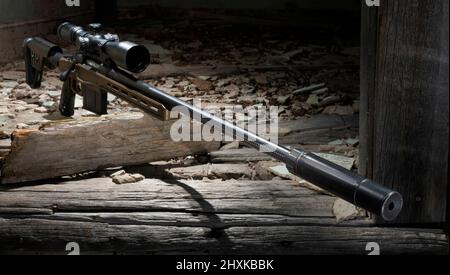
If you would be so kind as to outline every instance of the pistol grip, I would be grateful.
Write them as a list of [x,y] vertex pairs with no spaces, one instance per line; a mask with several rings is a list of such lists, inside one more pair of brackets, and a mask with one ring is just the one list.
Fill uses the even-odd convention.
[[71,86],[71,80],[69,77],[64,83],[60,99],[59,110],[62,115],[66,117],[70,117],[74,115],[75,100],[76,96],[76,95]]

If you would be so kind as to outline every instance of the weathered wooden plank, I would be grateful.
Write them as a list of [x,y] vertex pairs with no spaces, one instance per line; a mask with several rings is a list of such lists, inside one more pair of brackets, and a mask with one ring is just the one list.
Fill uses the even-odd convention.
[[0,208],[17,208],[50,209],[55,212],[105,212],[152,211],[212,213],[276,214],[303,217],[324,217],[333,218],[332,208],[336,198],[322,195],[301,187],[295,182],[282,180],[272,181],[239,181],[233,180],[227,181],[215,180],[193,181],[165,181],[154,179],[147,179],[141,182],[127,185],[115,185],[110,178],[97,178],[56,184],[49,184],[32,186],[4,187],[9,189],[0,189]]
[[448,10],[448,1],[442,0],[387,0],[378,8],[363,8],[364,38],[368,38],[370,42],[363,42],[362,73],[362,96],[361,155],[361,172],[381,183],[400,192],[405,198],[404,209],[395,223],[440,223],[445,221],[447,204],[449,129],[448,125],[449,109],[448,63]]
[[213,163],[238,163],[245,162],[268,161],[273,159],[268,155],[251,148],[244,148],[240,149],[232,149],[220,151],[215,151],[210,153],[211,161]]
[[332,129],[334,128],[316,130],[306,131],[297,132],[288,134],[284,136],[279,136],[279,143],[289,145],[325,145],[335,140],[340,139],[354,138],[359,136],[358,132],[358,128],[350,128]]
[[318,115],[307,119],[303,119],[292,121],[279,121],[279,135],[286,135],[297,132],[303,132],[320,130],[333,129],[354,128],[358,128],[358,116],[356,115],[345,116],[337,115]]
[[[358,116],[320,115],[310,118],[302,119],[294,121],[279,121],[279,135],[278,140],[280,144],[293,145],[297,147],[305,147],[305,146],[326,144],[340,138],[348,138],[357,136],[358,120]],[[241,149],[232,149],[221,151],[215,151],[210,153],[212,163],[254,162],[259,161],[267,161],[273,159],[265,154],[249,148],[243,148]]]
[[[218,149],[218,143],[204,143],[200,142],[184,143],[171,143],[169,134],[171,123],[158,121],[149,117],[136,113],[106,116],[99,118],[84,118],[80,120],[69,120],[50,123],[38,131],[16,131],[13,136],[12,151],[3,162],[2,175],[2,183],[8,183],[38,180],[67,175],[109,167],[140,164],[156,160],[160,160]],[[321,116],[295,121],[280,121],[280,142],[296,141],[310,144],[328,140],[334,136],[347,135],[347,131],[339,129],[353,128],[357,125],[355,116],[339,116]],[[316,138],[323,135],[321,139]]]
[[337,223],[330,210],[335,198],[318,194],[287,181],[212,181],[163,181],[154,179],[127,185],[115,185],[108,177],[50,184],[28,185],[11,185],[0,187],[0,254],[12,253],[23,254],[64,254],[66,243],[79,242],[82,254],[133,254],[137,253],[166,254],[315,254],[366,254],[365,246],[369,242],[379,242],[382,254],[445,254],[448,248],[445,235],[439,230],[379,228],[371,227],[368,220],[359,220]]
[[[51,221],[70,221],[87,222],[106,223],[112,225],[141,225],[191,227],[226,228],[233,227],[270,226],[328,226],[351,227],[371,226],[372,222],[368,219],[364,218],[341,222],[337,222],[335,218],[325,217],[300,217],[270,214],[232,214],[210,213],[169,212],[112,212],[106,213],[98,212],[84,212],[80,213],[72,212],[65,212],[47,213],[35,211],[33,212],[13,212],[10,210],[7,215],[7,219],[22,218],[26,217],[30,218]],[[0,214],[4,211],[0,208]]]
[[109,167],[147,163],[152,161],[170,159],[175,157],[216,150],[220,147],[218,142],[188,142],[180,143],[171,141],[170,134],[171,122],[163,122],[139,113],[128,113],[124,114],[83,118],[76,120],[69,120],[53,122],[38,130],[19,130],[14,133],[10,153],[3,162],[1,183],[9,183],[31,181],[51,178]]
[[82,253],[89,254],[118,254],[148,253],[155,254],[241,254],[245,255],[268,254],[367,254],[366,245],[370,242],[376,242],[380,245],[382,254],[448,254],[448,246],[446,236],[439,230],[402,229],[386,228],[311,226],[279,226],[235,227],[222,229],[203,227],[187,227],[144,225],[113,225],[105,223],[72,221],[52,221],[31,218],[27,219],[0,219],[0,253],[16,253],[65,254],[65,247],[68,242],[78,242]]
[[373,140],[374,136],[371,133],[374,121],[373,112],[373,98],[376,88],[375,78],[376,72],[376,58],[378,43],[377,44],[379,26],[377,21],[379,8],[374,8],[362,7],[361,26],[361,54],[360,61],[361,65],[360,80],[360,125],[359,129],[360,135],[360,149],[359,156],[360,160],[358,169],[360,174],[371,178],[373,177],[371,160],[373,153]]
[[[269,161],[273,159],[269,156],[252,148],[242,148],[238,149],[230,149],[210,152],[211,163],[245,163],[250,162]],[[293,146],[293,147],[320,154],[321,149],[326,149],[322,151],[332,151],[328,149],[336,147],[332,145],[316,146],[312,145],[308,146],[297,145]],[[343,148],[348,149],[345,145]]]

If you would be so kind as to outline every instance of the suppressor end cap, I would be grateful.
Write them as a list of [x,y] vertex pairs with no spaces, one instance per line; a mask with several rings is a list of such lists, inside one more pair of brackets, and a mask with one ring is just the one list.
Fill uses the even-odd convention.
[[382,218],[386,221],[392,221],[396,219],[400,213],[402,209],[403,205],[403,199],[400,193],[394,191],[389,194],[385,200],[382,207],[381,214]]

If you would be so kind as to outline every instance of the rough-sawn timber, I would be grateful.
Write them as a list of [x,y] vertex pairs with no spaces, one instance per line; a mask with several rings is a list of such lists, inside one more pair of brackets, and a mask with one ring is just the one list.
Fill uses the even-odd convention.
[[42,127],[38,130],[18,130],[13,133],[11,148],[11,152],[3,161],[1,183],[12,183],[41,180],[63,176],[110,167],[124,166],[142,164],[158,160],[166,160],[178,157],[217,150],[221,144],[217,142],[173,142],[170,138],[170,130],[173,122],[164,122],[140,113],[123,113],[123,114],[94,117],[88,117],[75,120],[67,120],[52,122]]
[[153,179],[130,185],[115,185],[108,177],[84,180],[35,185],[13,185],[0,187],[0,253],[63,254],[67,242],[79,242],[82,254],[133,254],[137,253],[162,254],[332,254],[368,254],[365,248],[368,242],[380,243],[382,254],[446,254],[448,250],[447,238],[441,230],[427,229],[385,228],[374,227],[364,218],[337,224],[331,210],[335,198],[303,188],[291,181],[278,180],[274,181],[225,181],[215,180],[193,181],[165,181]]

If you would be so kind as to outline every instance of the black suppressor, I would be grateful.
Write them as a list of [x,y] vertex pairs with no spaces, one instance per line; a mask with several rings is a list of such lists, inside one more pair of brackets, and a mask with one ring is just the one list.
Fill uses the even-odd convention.
[[57,34],[63,40],[76,45],[80,51],[88,52],[90,58],[97,57],[95,61],[102,63],[109,62],[111,61],[119,67],[133,73],[139,73],[145,70],[150,65],[150,56],[149,52],[145,46],[126,41],[119,41],[119,37],[117,35],[109,33],[105,34],[100,33],[101,24],[89,24],[89,32],[85,31],[82,27],[76,26],[69,23],[63,23],[58,27]]
[[397,192],[377,184],[366,178],[356,174],[316,155],[298,150],[295,150],[290,153],[294,155],[294,160],[291,166],[287,165],[290,172],[301,177],[330,192],[350,202],[382,217],[385,221],[392,221],[398,216],[402,208],[403,202],[402,196]]

